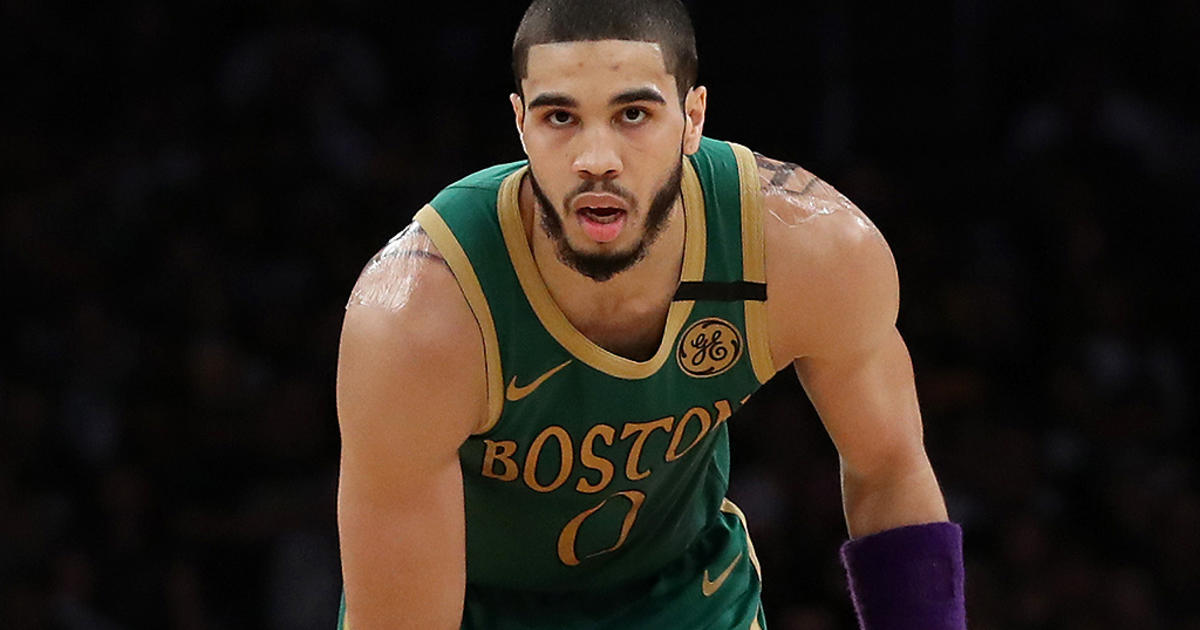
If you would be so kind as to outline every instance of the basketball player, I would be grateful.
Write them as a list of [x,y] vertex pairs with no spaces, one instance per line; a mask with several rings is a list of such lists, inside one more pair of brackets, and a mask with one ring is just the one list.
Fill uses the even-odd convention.
[[842,552],[862,628],[965,628],[960,528],[950,522],[924,447],[910,358],[896,328],[899,284],[889,246],[865,215],[832,188],[802,168],[703,135],[707,89],[694,85],[697,63],[691,24],[679,0],[535,0],[519,26],[512,53],[518,91],[509,98],[527,161],[491,167],[443,189],[364,269],[347,307],[339,359],[338,400],[343,443],[338,511],[345,587],[341,627],[357,630],[408,628],[552,628],[765,629],[758,563],[741,511],[727,500],[729,418],[760,385],[784,367],[795,369],[840,454],[845,514],[851,539]]

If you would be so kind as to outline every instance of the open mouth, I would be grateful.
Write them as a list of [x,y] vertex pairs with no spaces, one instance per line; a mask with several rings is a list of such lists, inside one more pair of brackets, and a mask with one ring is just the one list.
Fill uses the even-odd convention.
[[610,207],[581,207],[578,211],[578,220],[585,233],[593,240],[600,243],[610,242],[618,237],[625,222],[626,216],[626,211],[620,208]]
[[577,221],[589,238],[598,243],[605,243],[615,240],[620,234],[627,218],[628,201],[619,195],[609,192],[585,192],[575,196],[570,206],[575,210]]
[[590,221],[602,224],[608,224],[618,220],[625,214],[623,209],[612,207],[586,207],[580,209],[580,213],[584,215]]

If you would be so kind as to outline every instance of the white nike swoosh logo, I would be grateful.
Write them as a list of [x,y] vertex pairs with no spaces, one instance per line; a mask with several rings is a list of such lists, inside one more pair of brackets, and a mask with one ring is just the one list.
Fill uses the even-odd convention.
[[714,580],[710,579],[708,570],[706,569],[703,576],[701,585],[703,596],[709,597],[719,590],[731,574],[733,570],[743,557],[744,552],[740,552],[721,574]]
[[556,373],[572,362],[568,360],[563,363],[549,370],[527,385],[517,386],[516,381],[516,375],[511,379],[506,390],[506,399],[509,401],[518,401],[531,394],[547,380]]

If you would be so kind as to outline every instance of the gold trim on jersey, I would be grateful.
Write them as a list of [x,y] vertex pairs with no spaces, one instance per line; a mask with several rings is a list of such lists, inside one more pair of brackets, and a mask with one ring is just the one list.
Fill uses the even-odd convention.
[[[756,161],[753,154],[747,147],[733,143],[729,143],[735,155],[739,172],[742,228],[743,279],[750,282],[766,283],[765,254],[762,196]],[[764,383],[775,375],[775,366],[771,355],[766,301],[744,300],[747,346],[755,375],[760,383]]]
[[749,530],[744,513],[731,501],[727,498],[724,498],[719,511],[735,515],[741,523],[746,536],[746,541],[750,559],[761,582],[762,573],[760,564],[756,554],[754,546],[749,534]]
[[[528,170],[526,166],[508,176],[499,189],[497,208],[502,231],[511,260],[521,286],[541,324],[573,356],[592,367],[616,377],[627,379],[642,379],[655,374],[673,353],[676,339],[693,308],[694,301],[671,302],[663,337],[654,356],[642,363],[612,353],[591,341],[573,325],[552,298],[534,260],[521,217],[518,200],[522,179]],[[706,232],[704,199],[698,176],[688,159],[684,158],[681,187],[684,208],[685,240],[681,281],[702,281],[704,273],[706,246]]]
[[504,402],[504,393],[498,337],[487,299],[472,265],[461,245],[448,226],[433,206],[426,204],[414,217],[431,239],[450,267],[473,313],[482,333],[485,355],[488,415],[483,423],[473,434],[487,433],[496,423],[500,417]]

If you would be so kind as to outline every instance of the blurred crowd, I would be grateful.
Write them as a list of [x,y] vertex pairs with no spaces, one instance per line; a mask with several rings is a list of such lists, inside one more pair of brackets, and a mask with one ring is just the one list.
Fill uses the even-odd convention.
[[[0,115],[0,260],[5,287],[0,372],[0,618],[12,629],[332,629],[341,588],[335,517],[338,438],[333,392],[338,333],[345,299],[362,264],[445,184],[488,164],[522,158],[511,121],[508,46],[523,6],[489,3],[419,23],[401,3],[289,1],[253,4],[128,2],[115,6],[0,2],[0,62],[8,66]],[[889,238],[902,276],[901,328],[913,356],[929,452],[954,518],[966,529],[968,612],[974,629],[1200,628],[1200,499],[1195,391],[1200,155],[1200,4],[1169,0],[1145,8],[1112,0],[1061,2],[956,0],[871,7],[689,2],[698,30],[702,80],[711,90],[707,133],[810,168],[858,203]],[[845,538],[835,451],[792,374],[784,372],[732,419],[733,498],[746,511],[764,571],[764,603],[773,630],[829,630],[855,627],[836,548]]]

